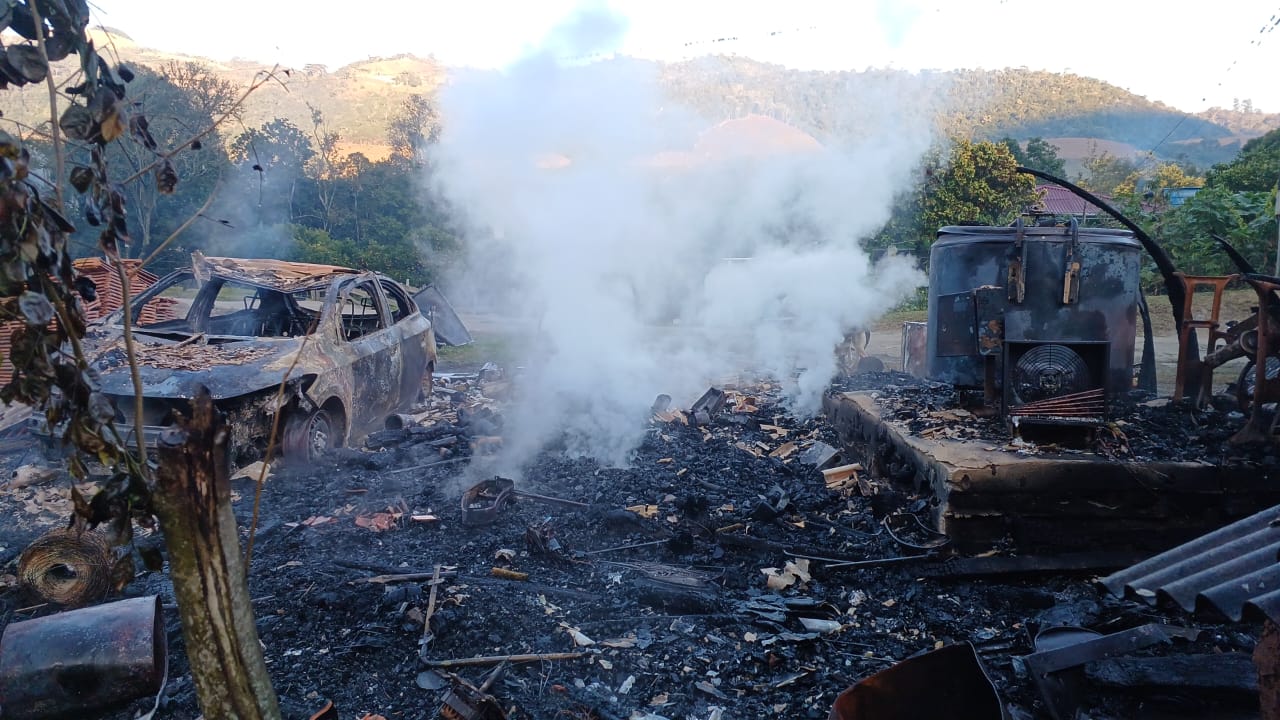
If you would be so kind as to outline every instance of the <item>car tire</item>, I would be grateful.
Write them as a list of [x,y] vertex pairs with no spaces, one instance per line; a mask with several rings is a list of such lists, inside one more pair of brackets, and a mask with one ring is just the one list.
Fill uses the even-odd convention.
[[285,462],[294,463],[303,463],[315,461],[326,451],[335,447],[338,432],[329,413],[322,409],[317,409],[311,412],[293,411],[286,417],[283,438],[283,454]]

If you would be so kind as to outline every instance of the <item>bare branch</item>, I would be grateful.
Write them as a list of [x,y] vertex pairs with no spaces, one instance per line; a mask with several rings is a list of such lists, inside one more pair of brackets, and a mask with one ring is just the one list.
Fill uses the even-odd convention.
[[57,107],[58,92],[51,67],[44,37],[44,20],[39,10],[37,0],[30,0],[29,5],[37,30],[36,37],[37,48],[46,68],[45,79],[48,91],[50,110],[50,130],[55,159],[55,176],[54,191],[57,211],[63,212],[65,208],[61,180],[64,174],[65,164],[58,120],[59,115]]
[[138,464],[145,479],[150,479],[146,442],[144,431],[144,395],[134,338],[132,328],[131,281],[119,253],[115,251],[109,259],[114,263],[121,286],[123,317],[123,333],[127,357],[134,387],[134,429],[138,450]]

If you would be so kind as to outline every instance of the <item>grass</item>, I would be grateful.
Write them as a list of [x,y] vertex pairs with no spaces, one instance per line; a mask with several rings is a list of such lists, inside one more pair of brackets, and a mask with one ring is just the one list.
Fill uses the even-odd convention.
[[487,362],[493,362],[501,366],[511,365],[515,356],[510,338],[496,335],[477,336],[473,342],[464,346],[439,346],[436,369],[441,372],[467,372],[476,370]]
[[883,331],[888,330],[900,330],[902,323],[907,322],[925,322],[927,317],[927,309],[896,309],[887,313],[876,320],[873,330]]

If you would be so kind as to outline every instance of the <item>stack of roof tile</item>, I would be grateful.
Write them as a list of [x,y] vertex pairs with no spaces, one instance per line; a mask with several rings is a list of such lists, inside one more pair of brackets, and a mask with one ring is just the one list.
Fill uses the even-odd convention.
[[[83,302],[83,310],[86,321],[94,321],[119,309],[123,303],[122,286],[114,266],[102,258],[81,258],[72,262],[75,270],[93,281],[97,289],[97,300]],[[177,301],[171,298],[155,298],[144,307],[139,315],[139,325],[145,325],[177,318]],[[11,335],[22,325],[19,321],[0,323],[0,385],[7,384],[12,378],[14,369],[10,361]],[[124,260],[125,268],[132,273],[130,295],[135,296],[150,287],[157,279],[155,275],[139,268],[140,260]]]

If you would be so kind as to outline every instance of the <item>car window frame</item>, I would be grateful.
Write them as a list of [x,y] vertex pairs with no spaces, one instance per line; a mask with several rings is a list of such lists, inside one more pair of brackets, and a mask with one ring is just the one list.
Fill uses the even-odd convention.
[[[370,275],[357,275],[352,277],[342,279],[335,283],[333,299],[330,310],[334,325],[333,326],[340,340],[347,343],[353,343],[391,329],[393,325],[385,298],[382,293],[381,284],[376,276]],[[378,329],[364,333],[354,338],[349,338],[345,330],[342,306],[346,296],[354,289],[367,282],[374,288],[373,297],[381,325]]]
[[[419,309],[407,289],[400,285],[390,278],[377,277],[378,284],[383,293],[387,296],[386,308],[392,327],[410,318]],[[390,305],[390,299],[393,296],[405,308],[404,317],[397,319],[391,314]]]

